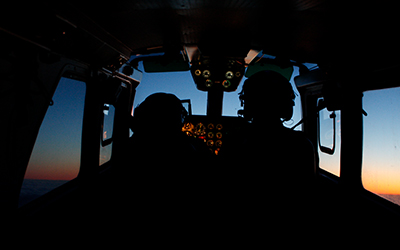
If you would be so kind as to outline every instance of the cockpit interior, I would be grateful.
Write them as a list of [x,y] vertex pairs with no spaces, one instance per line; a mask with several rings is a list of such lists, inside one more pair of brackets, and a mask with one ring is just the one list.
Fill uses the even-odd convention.
[[[184,223],[181,217],[190,218],[198,225],[205,217],[229,221],[227,207],[245,208],[244,203],[257,208],[254,213],[265,216],[271,208],[282,217],[303,217],[296,212],[308,206],[273,200],[279,190],[260,192],[262,186],[257,186],[257,194],[243,194],[254,184],[249,176],[255,163],[239,165],[246,136],[243,132],[252,122],[242,109],[237,110],[237,115],[223,115],[224,97],[240,91],[245,80],[264,70],[276,72],[295,85],[299,120],[287,127],[304,135],[315,148],[315,188],[318,192],[317,207],[309,206],[307,212],[319,226],[335,227],[338,220],[344,229],[347,225],[365,231],[377,231],[364,220],[386,226],[400,220],[400,161],[397,157],[398,140],[397,105],[399,98],[396,94],[400,84],[398,79],[400,50],[395,7],[376,1],[361,3],[319,0],[279,1],[248,0],[230,1],[165,1],[157,0],[135,1],[115,1],[105,4],[68,0],[45,3],[10,4],[7,13],[0,15],[0,98],[4,119],[0,126],[4,136],[0,152],[0,207],[3,216],[22,218],[54,218],[62,214],[74,219],[83,214],[93,218],[131,215],[136,213],[126,207],[128,201],[137,199],[135,204],[146,216],[137,218],[144,220],[157,213],[151,223],[166,219],[165,223],[172,222],[166,211],[171,212]],[[163,84],[162,77],[179,72],[191,73],[190,82],[176,81],[175,90],[191,85],[194,93],[205,93],[204,114],[193,113],[194,101],[179,95],[186,112],[180,132],[188,140],[205,148],[209,156],[199,159],[189,159],[185,166],[192,167],[193,173],[185,169],[188,178],[177,178],[177,171],[162,169],[159,173],[128,146],[135,134],[135,101],[147,76],[159,76],[160,83],[145,83],[156,91]],[[265,184],[270,180],[285,180],[285,176],[265,176]],[[153,174],[143,186],[136,185],[145,181],[140,174]],[[260,129],[259,133],[264,139],[273,132]],[[236,209],[238,220],[244,220],[245,214]],[[288,143],[287,152],[300,151]],[[150,150],[153,160],[158,160],[159,154]],[[199,208],[208,212],[196,218]],[[270,170],[280,164],[264,166]],[[275,93],[264,93],[266,99]]]

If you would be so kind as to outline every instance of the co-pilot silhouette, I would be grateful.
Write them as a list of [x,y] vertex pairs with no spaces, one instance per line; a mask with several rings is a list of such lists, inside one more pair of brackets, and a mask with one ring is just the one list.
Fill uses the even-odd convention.
[[315,177],[315,169],[316,159],[313,145],[302,132],[289,129],[284,126],[283,122],[292,119],[295,95],[290,82],[284,77],[275,71],[260,71],[246,80],[239,98],[244,106],[244,116],[249,123],[244,132],[244,138],[241,144],[242,156],[241,164],[248,179],[248,186],[252,186],[255,194],[263,199],[270,199],[283,204],[280,208],[288,209],[292,205],[304,202],[308,203]]

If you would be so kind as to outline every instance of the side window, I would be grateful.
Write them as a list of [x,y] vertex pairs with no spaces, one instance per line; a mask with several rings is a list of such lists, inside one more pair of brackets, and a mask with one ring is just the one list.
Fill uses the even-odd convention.
[[86,89],[86,83],[65,78],[61,78],[55,93],[53,97],[54,105],[49,107],[41,126],[25,175],[19,199],[19,207],[41,196],[55,188],[75,178],[78,174],[80,167],[81,145],[81,141],[83,117]]
[[364,119],[363,159],[362,180],[364,188],[399,205],[400,205],[400,87],[395,88],[364,92],[363,107],[368,114]]
[[100,155],[100,165],[102,165],[107,162],[111,159],[113,137],[112,139],[113,131],[114,119],[115,113],[115,109],[113,105],[108,104],[104,104],[103,109],[103,113],[102,134],[100,140],[101,140]]
[[340,129],[340,117],[341,111],[329,111],[325,108],[319,112],[319,126],[318,124],[319,140],[318,150],[320,161],[319,165],[321,169],[325,170],[337,176],[341,175],[340,174],[340,146],[341,142]]

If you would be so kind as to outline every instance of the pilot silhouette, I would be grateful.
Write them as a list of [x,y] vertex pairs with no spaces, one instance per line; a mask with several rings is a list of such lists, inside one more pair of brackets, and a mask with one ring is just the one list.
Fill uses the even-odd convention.
[[283,122],[292,119],[295,95],[290,83],[285,77],[274,71],[262,71],[253,75],[246,80],[239,98],[244,106],[244,115],[249,124],[245,131],[244,136],[245,137],[242,148],[244,164],[248,169],[248,178],[252,179],[257,186],[281,199],[285,196],[296,193],[305,193],[309,191],[314,180],[315,172],[315,157],[314,148],[312,144],[301,131],[294,131],[288,128],[284,127]]
[[147,97],[134,111],[133,128],[134,135],[132,137],[133,146],[135,152],[140,153],[141,157],[152,155],[149,159],[142,159],[152,161],[160,159],[165,160],[165,158],[178,159],[180,156],[194,153],[195,149],[187,140],[182,131],[183,122],[187,112],[181,103],[180,99],[175,96],[176,95],[165,93],[156,93]]

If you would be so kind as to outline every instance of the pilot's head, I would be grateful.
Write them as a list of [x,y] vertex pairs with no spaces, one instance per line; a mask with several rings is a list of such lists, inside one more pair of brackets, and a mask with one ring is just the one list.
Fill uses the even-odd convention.
[[245,118],[249,120],[256,119],[281,119],[281,121],[287,121],[292,118],[295,95],[290,82],[282,75],[274,71],[265,70],[265,71],[258,72],[247,79],[243,85],[243,89],[239,97],[244,107],[244,112]]
[[184,118],[187,114],[185,109],[181,103],[180,99],[175,96],[176,95],[165,93],[156,93],[147,97],[139,106],[135,108],[134,115],[134,127],[135,133],[146,133],[146,136],[156,136],[163,135],[168,136],[168,135],[180,133],[182,128]]

